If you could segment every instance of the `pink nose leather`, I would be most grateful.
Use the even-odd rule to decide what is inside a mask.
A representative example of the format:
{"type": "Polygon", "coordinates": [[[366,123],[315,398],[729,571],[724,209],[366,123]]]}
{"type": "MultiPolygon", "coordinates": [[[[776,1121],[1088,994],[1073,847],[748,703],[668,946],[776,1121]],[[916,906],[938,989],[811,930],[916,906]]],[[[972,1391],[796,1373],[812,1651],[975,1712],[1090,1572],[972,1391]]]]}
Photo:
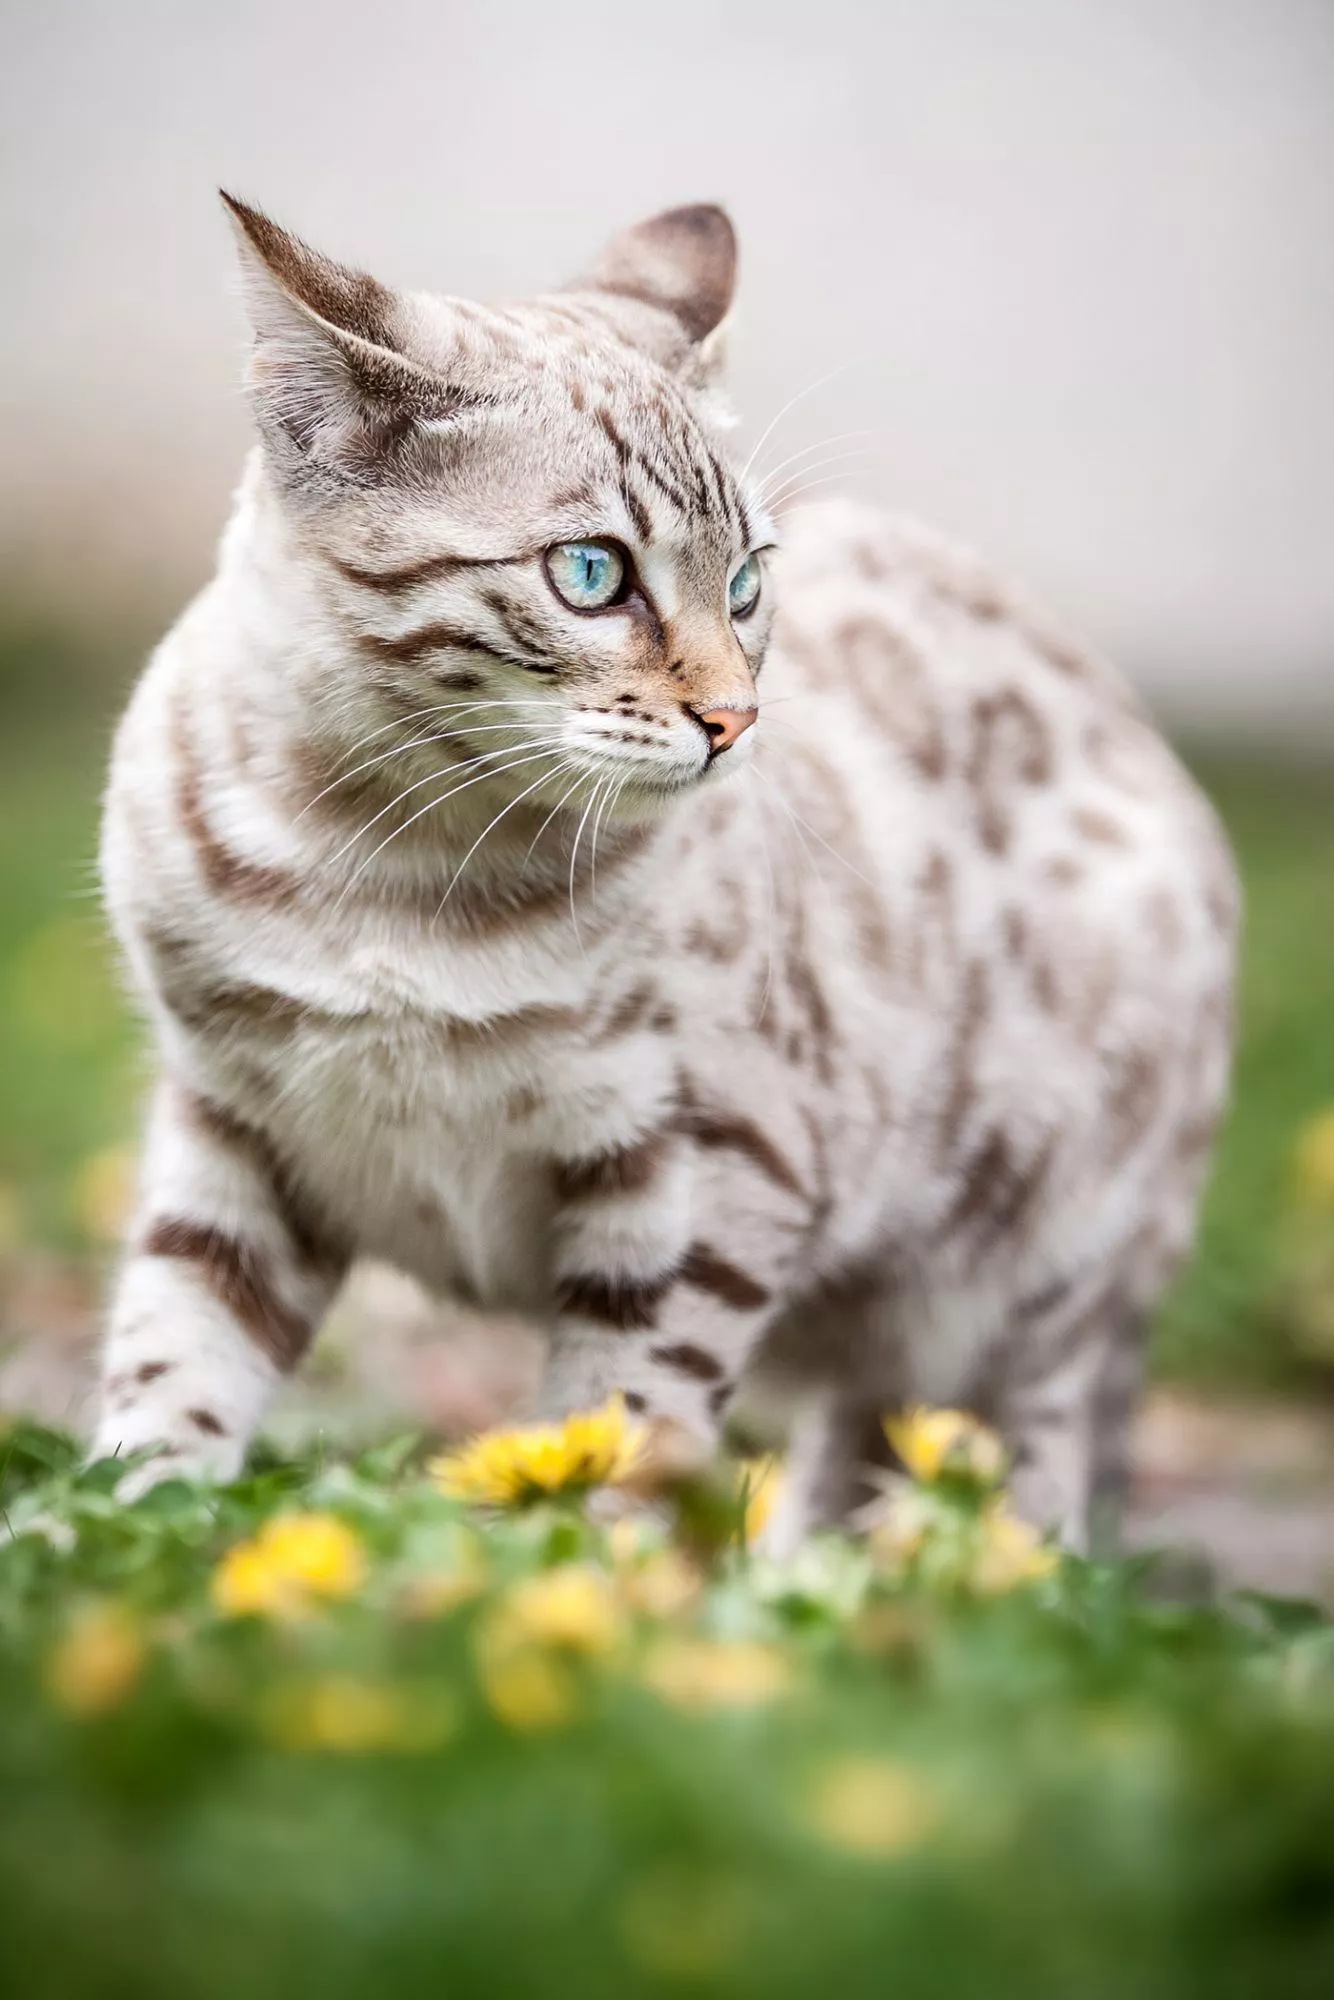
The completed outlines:
{"type": "Polygon", "coordinates": [[[710,737],[711,755],[717,755],[729,748],[756,720],[757,710],[716,709],[708,711],[696,711],[697,718],[710,737]]]}

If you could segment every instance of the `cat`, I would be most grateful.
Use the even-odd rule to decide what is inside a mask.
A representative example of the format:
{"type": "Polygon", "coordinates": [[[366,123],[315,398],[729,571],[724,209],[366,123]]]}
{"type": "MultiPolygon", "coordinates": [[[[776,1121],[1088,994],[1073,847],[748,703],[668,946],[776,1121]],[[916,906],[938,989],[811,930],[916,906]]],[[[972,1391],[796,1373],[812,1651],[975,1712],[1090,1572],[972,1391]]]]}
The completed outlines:
{"type": "Polygon", "coordinates": [[[737,259],[731,222],[714,206],[673,209],[622,233],[584,280],[516,307],[397,292],[330,260],[230,196],[253,334],[249,378],[258,435],[212,579],[153,657],[117,733],[101,850],[107,908],[155,1037],[158,1066],[128,1247],[110,1310],[96,1454],[154,1452],[126,1478],[129,1494],[168,1474],[235,1477],[273,1386],[296,1368],[353,1258],[384,1258],[444,1295],[536,1316],[551,1336],[543,1406],[557,1414],[620,1394],[630,1411],[713,1441],[746,1384],[784,1382],[801,1398],[780,1540],[847,1516],[885,1452],[880,1413],[921,1399],[989,1413],[1011,1448],[1016,1505],[1075,1548],[1121,1487],[1148,1314],[1187,1249],[1212,1134],[1227,1091],[1237,898],[1229,853],[1211,810],[1113,670],[1081,653],[969,553],[846,498],[774,512],[729,454],[721,372],[737,259]]]}

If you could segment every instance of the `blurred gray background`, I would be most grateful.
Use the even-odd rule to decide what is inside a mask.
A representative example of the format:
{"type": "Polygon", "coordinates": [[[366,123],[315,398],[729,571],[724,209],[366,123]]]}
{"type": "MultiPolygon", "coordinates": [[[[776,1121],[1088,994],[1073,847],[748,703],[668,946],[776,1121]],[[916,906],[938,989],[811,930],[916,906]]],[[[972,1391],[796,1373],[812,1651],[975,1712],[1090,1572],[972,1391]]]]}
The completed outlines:
{"type": "Polygon", "coordinates": [[[184,0],[51,1],[6,11],[3,98],[0,540],[8,594],[90,618],[165,616],[205,572],[247,435],[238,382],[239,323],[218,182],[259,202],[329,251],[400,283],[493,297],[561,281],[621,222],[682,199],[721,198],[739,221],[745,265],[734,384],[751,436],[792,396],[836,369],[783,419],[770,458],[864,427],[871,457],[845,468],[852,487],[929,516],[1007,560],[1094,641],[1118,654],[1170,718],[1198,731],[1310,737],[1334,726],[1334,4],[1329,0],[843,0],[559,6],[531,0],[185,4],[184,0]]]}

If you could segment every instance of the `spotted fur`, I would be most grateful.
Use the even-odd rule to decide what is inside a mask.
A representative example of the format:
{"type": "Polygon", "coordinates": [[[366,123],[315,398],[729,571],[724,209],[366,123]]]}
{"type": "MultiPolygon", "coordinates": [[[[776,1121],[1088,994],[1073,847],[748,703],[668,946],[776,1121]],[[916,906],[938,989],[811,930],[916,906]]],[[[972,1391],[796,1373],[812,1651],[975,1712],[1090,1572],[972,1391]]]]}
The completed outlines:
{"type": "Polygon", "coordinates": [[[805,1397],[785,1536],[852,1502],[880,1407],[911,1398],[970,1402],[995,1414],[1015,1449],[1023,1504],[1078,1542],[1097,1494],[1117,1487],[1145,1317],[1187,1246],[1210,1134],[1226,1090],[1236,900],[1230,861],[1212,814],[1121,683],[964,552],[843,500],[773,520],[728,451],[716,380],[735,251],[719,210],[679,210],[626,233],[581,285],[503,309],[389,290],[318,256],[257,213],[233,202],[253,317],[252,391],[260,435],[212,581],[155,655],[118,734],[104,826],[106,899],[160,1054],[137,1211],[111,1314],[99,1452],[160,1445],[163,1465],[234,1475],[274,1383],[297,1365],[352,1258],[384,1257],[441,1291],[541,1317],[551,1332],[546,1404],[560,1411],[621,1390],[632,1408],[713,1436],[740,1385],[781,1375],[805,1397]],[[546,580],[544,550],[590,535],[616,540],[632,563],[633,591],[595,617],[570,611],[546,580]],[[747,553],[775,542],[753,616],[728,617],[727,582],[747,553]],[[763,716],[721,750],[709,715],[745,720],[763,716]]]}

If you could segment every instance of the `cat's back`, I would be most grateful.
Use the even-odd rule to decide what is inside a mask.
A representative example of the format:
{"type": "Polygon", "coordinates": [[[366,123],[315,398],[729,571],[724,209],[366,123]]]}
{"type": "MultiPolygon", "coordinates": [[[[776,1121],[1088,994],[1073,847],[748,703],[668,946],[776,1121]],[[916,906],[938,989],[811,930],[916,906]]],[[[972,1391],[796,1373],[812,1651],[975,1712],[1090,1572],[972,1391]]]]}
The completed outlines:
{"type": "Polygon", "coordinates": [[[1206,956],[1229,965],[1237,902],[1231,855],[1212,809],[1119,673],[1072,642],[1046,614],[978,557],[923,526],[841,498],[797,511],[786,521],[779,573],[781,607],[761,697],[781,726],[769,754],[810,797],[841,795],[872,858],[894,878],[912,870],[946,878],[970,928],[1026,902],[1040,923],[1060,903],[1072,904],[1078,923],[1141,944],[1181,932],[1206,956]]]}

